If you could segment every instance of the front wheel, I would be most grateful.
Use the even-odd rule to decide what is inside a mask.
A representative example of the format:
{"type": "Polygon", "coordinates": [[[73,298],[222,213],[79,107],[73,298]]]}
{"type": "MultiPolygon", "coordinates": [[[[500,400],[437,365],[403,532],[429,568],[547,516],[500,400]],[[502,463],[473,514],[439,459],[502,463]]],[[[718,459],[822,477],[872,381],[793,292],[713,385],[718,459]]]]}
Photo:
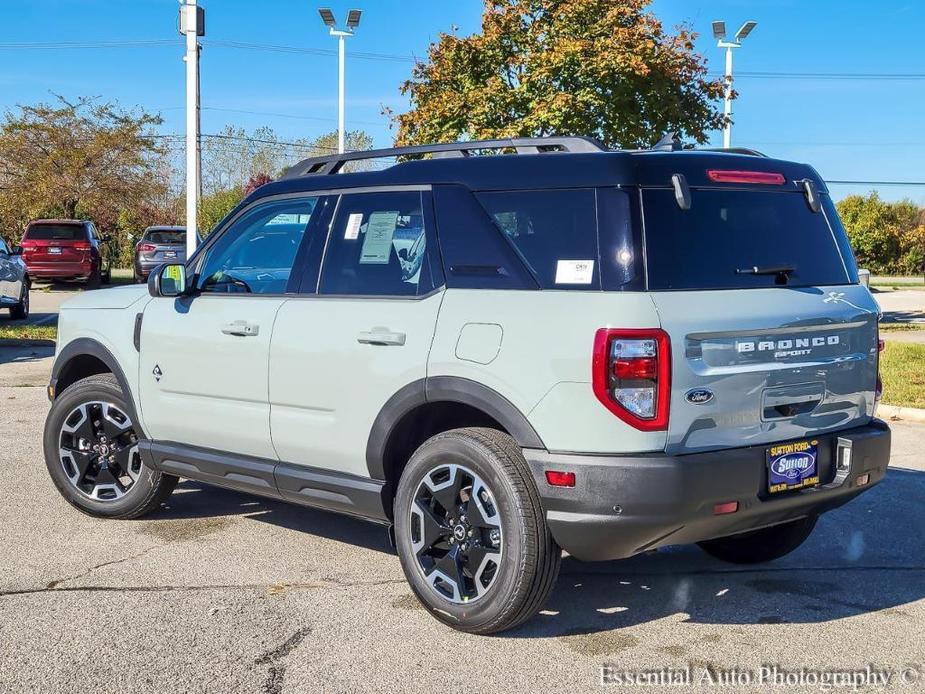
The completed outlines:
{"type": "Polygon", "coordinates": [[[548,530],[534,481],[519,446],[508,435],[492,429],[466,428],[438,434],[424,443],[412,456],[401,476],[394,505],[396,542],[402,567],[413,592],[437,619],[459,630],[481,635],[511,629],[532,617],[545,603],[558,575],[562,552],[548,530]]]}
{"type": "Polygon", "coordinates": [[[94,516],[125,519],[137,518],[157,509],[172,492],[178,481],[176,477],[153,470],[142,461],[139,451],[140,430],[130,417],[126,397],[112,374],[100,374],[81,379],[62,392],[53,403],[45,423],[44,448],[46,464],[53,482],[67,501],[80,510],[94,516]]]}
{"type": "Polygon", "coordinates": [[[783,557],[796,549],[808,538],[815,526],[818,516],[810,516],[793,521],[737,535],[719,538],[698,543],[701,548],[713,557],[731,563],[744,564],[763,563],[783,557]]]}

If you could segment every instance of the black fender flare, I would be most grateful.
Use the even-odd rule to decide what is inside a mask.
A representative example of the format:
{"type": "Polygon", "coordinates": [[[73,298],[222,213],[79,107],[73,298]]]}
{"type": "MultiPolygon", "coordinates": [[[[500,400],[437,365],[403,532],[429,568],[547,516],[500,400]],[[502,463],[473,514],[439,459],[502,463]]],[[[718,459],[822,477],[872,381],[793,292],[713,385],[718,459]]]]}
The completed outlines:
{"type": "Polygon", "coordinates": [[[454,376],[434,376],[412,382],[400,389],[385,403],[374,421],[367,443],[366,456],[370,478],[377,480],[386,480],[384,457],[391,433],[404,416],[420,405],[437,402],[456,402],[474,407],[484,412],[504,427],[522,448],[545,449],[544,445],[538,434],[522,412],[502,395],[490,388],[473,380],[454,376]]]}
{"type": "Polygon", "coordinates": [[[68,365],[74,358],[86,355],[93,356],[103,363],[115,377],[125,395],[126,403],[130,411],[129,415],[134,423],[141,428],[135,405],[133,392],[118,361],[108,348],[99,342],[91,338],[78,338],[68,343],[57,355],[52,368],[50,383],[54,390],[49,389],[49,395],[53,392],[56,399],[59,395],[57,384],[62,374],[68,365]]]}

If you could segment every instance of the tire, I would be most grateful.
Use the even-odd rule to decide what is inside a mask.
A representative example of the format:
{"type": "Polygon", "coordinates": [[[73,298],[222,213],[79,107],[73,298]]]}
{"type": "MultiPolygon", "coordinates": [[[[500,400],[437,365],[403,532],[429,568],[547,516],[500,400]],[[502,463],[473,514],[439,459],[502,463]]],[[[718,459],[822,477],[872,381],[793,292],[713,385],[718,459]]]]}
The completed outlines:
{"type": "Polygon", "coordinates": [[[10,307],[9,311],[11,320],[23,320],[28,319],[30,307],[30,288],[31,284],[28,277],[24,277],[19,302],[15,305],[10,307]]]}
{"type": "Polygon", "coordinates": [[[101,283],[108,286],[111,282],[111,267],[108,267],[105,273],[101,273],[101,283]]]}
{"type": "Polygon", "coordinates": [[[797,520],[747,533],[705,541],[698,543],[703,550],[717,559],[736,564],[750,564],[768,562],[783,557],[798,548],[810,535],[816,524],[818,516],[810,516],[797,520]]]}
{"type": "Polygon", "coordinates": [[[135,443],[144,435],[131,421],[125,397],[115,377],[110,374],[100,374],[81,379],[70,386],[56,398],[46,419],[44,437],[44,449],[47,468],[54,483],[64,498],[79,510],[91,516],[119,519],[131,519],[143,516],[157,509],[172,492],[178,481],[177,477],[152,470],[138,456],[135,443]],[[115,446],[111,459],[116,462],[99,466],[99,454],[90,447],[100,445],[99,434],[105,435],[103,446],[115,446]],[[79,461],[86,467],[89,475],[80,472],[79,461]]]}
{"type": "Polygon", "coordinates": [[[101,284],[102,280],[102,276],[101,271],[99,267],[91,270],[91,274],[86,278],[86,284],[89,289],[94,289],[98,288],[101,284]]]}
{"type": "Polygon", "coordinates": [[[417,449],[401,475],[394,505],[396,543],[402,568],[413,592],[434,617],[457,630],[477,634],[489,634],[511,629],[530,619],[545,603],[558,575],[562,552],[548,530],[533,478],[520,449],[511,437],[494,429],[470,428],[453,430],[433,436],[417,449]],[[455,567],[457,580],[444,580],[438,567],[455,567]],[[438,499],[452,507],[457,500],[464,501],[448,512],[438,499]],[[473,490],[480,501],[462,496],[473,490]]]}

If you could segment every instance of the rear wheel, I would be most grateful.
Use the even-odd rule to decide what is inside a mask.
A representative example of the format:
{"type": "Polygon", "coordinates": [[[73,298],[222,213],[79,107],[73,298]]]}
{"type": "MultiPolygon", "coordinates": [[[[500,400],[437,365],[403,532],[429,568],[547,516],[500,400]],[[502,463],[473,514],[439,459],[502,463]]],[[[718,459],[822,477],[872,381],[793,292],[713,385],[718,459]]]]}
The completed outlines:
{"type": "Polygon", "coordinates": [[[85,378],[68,387],[53,403],[45,424],[44,445],[46,464],[53,481],[64,498],[81,511],[94,516],[129,519],[142,516],[158,508],[175,488],[178,478],[150,469],[141,459],[138,443],[141,433],[131,418],[125,397],[116,379],[109,373],[85,378]]]}
{"type": "Polygon", "coordinates": [[[809,536],[814,528],[818,518],[816,515],[747,533],[705,541],[698,543],[701,548],[715,558],[732,563],[745,564],[768,562],[783,557],[798,548],[809,536]]]}
{"type": "Polygon", "coordinates": [[[86,281],[87,287],[92,289],[100,286],[102,280],[102,276],[101,271],[99,267],[94,267],[91,271],[90,275],[88,276],[86,281]]]}
{"type": "Polygon", "coordinates": [[[487,634],[512,628],[531,618],[544,604],[557,578],[562,552],[549,533],[531,473],[517,444],[507,434],[491,429],[469,428],[453,430],[430,438],[415,452],[402,474],[394,503],[396,542],[403,570],[413,592],[438,620],[464,632],[487,634]]]}
{"type": "Polygon", "coordinates": [[[107,267],[106,271],[101,274],[101,280],[102,284],[110,284],[111,280],[111,267],[107,267]]]}
{"type": "Polygon", "coordinates": [[[22,283],[21,294],[18,303],[9,309],[11,319],[18,320],[28,319],[30,307],[30,283],[28,277],[24,277],[22,283]]]}

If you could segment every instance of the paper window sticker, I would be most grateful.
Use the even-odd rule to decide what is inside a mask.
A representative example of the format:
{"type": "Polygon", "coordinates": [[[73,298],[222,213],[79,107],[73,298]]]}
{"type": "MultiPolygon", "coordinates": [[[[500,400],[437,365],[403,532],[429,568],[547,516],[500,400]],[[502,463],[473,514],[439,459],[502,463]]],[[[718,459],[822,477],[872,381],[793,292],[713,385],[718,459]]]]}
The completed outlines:
{"type": "Polygon", "coordinates": [[[371,212],[367,225],[359,260],[359,264],[388,264],[391,256],[393,239],[396,229],[399,212],[395,211],[371,212]]]}
{"type": "Polygon", "coordinates": [[[363,218],[363,213],[351,213],[348,218],[344,238],[347,240],[353,240],[358,239],[363,218]]]}
{"type": "Polygon", "coordinates": [[[555,284],[591,284],[593,279],[594,260],[558,260],[555,279],[555,284]]]}

